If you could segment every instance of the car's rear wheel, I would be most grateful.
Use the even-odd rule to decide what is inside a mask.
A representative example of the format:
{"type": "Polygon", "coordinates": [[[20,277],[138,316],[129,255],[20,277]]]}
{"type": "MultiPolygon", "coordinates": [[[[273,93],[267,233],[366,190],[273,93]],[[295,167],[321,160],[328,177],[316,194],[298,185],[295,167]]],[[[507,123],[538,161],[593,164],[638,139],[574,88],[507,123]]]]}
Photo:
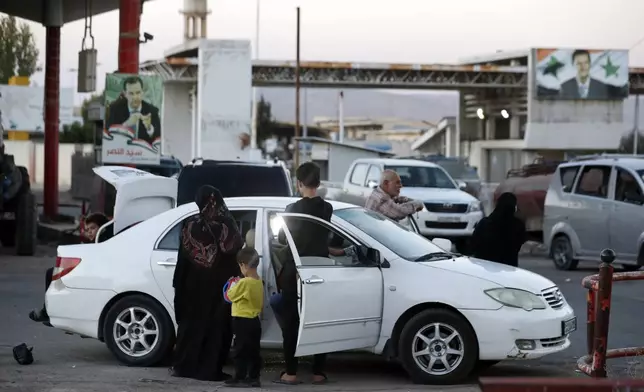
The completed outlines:
{"type": "Polygon", "coordinates": [[[421,384],[447,384],[463,381],[472,371],[477,363],[478,355],[478,345],[475,333],[467,321],[460,315],[453,311],[446,309],[428,309],[418,314],[408,321],[402,331],[399,342],[399,354],[401,362],[414,383],[421,384]]]}
{"type": "Polygon", "coordinates": [[[131,295],[123,298],[114,303],[106,315],[103,330],[103,334],[106,345],[119,361],[129,366],[139,366],[144,367],[156,365],[166,358],[173,346],[175,335],[174,326],[170,317],[164,308],[154,300],[146,296],[140,295],[131,295]]]}
{"type": "Polygon", "coordinates": [[[559,235],[553,239],[550,254],[556,268],[560,270],[575,270],[578,265],[578,260],[574,259],[574,251],[570,239],[565,235],[559,235]]]}

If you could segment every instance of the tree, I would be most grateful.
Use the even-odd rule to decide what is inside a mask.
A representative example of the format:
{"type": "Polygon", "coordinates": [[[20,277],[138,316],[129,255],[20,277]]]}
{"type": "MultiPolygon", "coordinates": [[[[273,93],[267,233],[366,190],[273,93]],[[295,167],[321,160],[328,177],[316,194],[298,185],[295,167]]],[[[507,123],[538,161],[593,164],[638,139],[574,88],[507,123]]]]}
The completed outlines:
{"type": "MultiPolygon", "coordinates": [[[[618,152],[626,154],[633,154],[634,131],[630,131],[622,136],[619,143],[618,152]]],[[[637,154],[644,155],[644,135],[638,131],[637,150],[637,154]]]]}
{"type": "Polygon", "coordinates": [[[25,76],[29,77],[35,73],[37,69],[37,62],[39,54],[32,31],[26,22],[18,22],[16,18],[12,16],[2,16],[0,19],[0,84],[7,84],[9,80],[12,76],[25,76]]]}
{"type": "Polygon", "coordinates": [[[59,137],[59,143],[68,143],[89,144],[94,143],[94,138],[95,128],[93,124],[89,123],[82,124],[79,122],[75,122],[70,125],[64,125],[59,137]]]}
{"type": "Polygon", "coordinates": [[[275,125],[275,119],[272,114],[272,110],[271,103],[265,100],[263,94],[257,104],[257,139],[258,145],[262,141],[272,136],[275,125]]]}

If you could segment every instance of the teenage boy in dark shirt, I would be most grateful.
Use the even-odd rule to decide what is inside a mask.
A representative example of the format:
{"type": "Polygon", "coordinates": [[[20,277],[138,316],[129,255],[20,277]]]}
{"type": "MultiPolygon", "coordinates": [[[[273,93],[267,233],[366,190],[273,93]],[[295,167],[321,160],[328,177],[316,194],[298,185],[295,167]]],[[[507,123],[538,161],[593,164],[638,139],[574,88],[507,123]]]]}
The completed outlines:
{"type": "MultiPolygon", "coordinates": [[[[284,265],[280,273],[278,285],[280,286],[282,298],[280,308],[281,310],[277,316],[280,320],[283,336],[283,350],[286,369],[275,382],[290,385],[298,384],[297,376],[298,360],[295,355],[299,329],[299,318],[297,284],[297,270],[292,256],[284,260],[284,265]]],[[[308,162],[299,166],[296,171],[297,187],[302,198],[298,201],[286,207],[286,212],[306,214],[314,216],[330,222],[333,211],[333,206],[317,195],[317,190],[320,185],[320,168],[312,162],[308,162]]],[[[303,257],[329,257],[329,231],[315,222],[285,218],[299,255],[303,257]]],[[[313,384],[325,383],[327,379],[324,370],[326,359],[326,354],[319,354],[314,356],[313,363],[313,384]]],[[[283,230],[280,234],[280,242],[286,243],[283,230]]]]}

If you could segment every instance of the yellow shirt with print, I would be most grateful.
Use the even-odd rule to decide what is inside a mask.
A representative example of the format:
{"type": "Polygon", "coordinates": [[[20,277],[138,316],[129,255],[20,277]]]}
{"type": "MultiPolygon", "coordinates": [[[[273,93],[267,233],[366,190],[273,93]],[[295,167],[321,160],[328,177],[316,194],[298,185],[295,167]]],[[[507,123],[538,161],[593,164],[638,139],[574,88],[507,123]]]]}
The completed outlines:
{"type": "Polygon", "coordinates": [[[259,317],[257,316],[261,313],[263,306],[264,294],[263,281],[260,279],[246,277],[239,280],[233,287],[228,290],[228,297],[232,302],[232,317],[251,318],[259,317]]]}

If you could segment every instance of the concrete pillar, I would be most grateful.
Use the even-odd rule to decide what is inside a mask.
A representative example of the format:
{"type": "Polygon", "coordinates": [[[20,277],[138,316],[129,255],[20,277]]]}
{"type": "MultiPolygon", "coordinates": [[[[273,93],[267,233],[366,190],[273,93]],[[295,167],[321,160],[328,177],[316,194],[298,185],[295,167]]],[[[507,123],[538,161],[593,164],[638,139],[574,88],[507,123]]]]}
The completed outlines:
{"type": "Polygon", "coordinates": [[[514,101],[511,106],[510,112],[511,116],[510,121],[510,130],[509,135],[510,139],[520,139],[520,118],[518,112],[519,108],[514,101]]]}
{"type": "Polygon", "coordinates": [[[494,117],[488,117],[484,120],[486,121],[487,129],[487,136],[486,134],[485,140],[493,140],[495,139],[496,127],[496,118],[494,117]]]}
{"type": "Polygon", "coordinates": [[[120,0],[119,13],[119,40],[118,67],[119,73],[138,74],[139,68],[139,26],[141,11],[141,0],[120,0]]]}
{"type": "Polygon", "coordinates": [[[49,0],[44,3],[43,23],[46,29],[45,68],[44,105],[45,138],[44,145],[44,216],[50,220],[55,220],[58,215],[58,169],[59,137],[59,105],[60,83],[60,62],[61,28],[63,24],[63,7],[62,0],[49,0]]]}
{"type": "Polygon", "coordinates": [[[452,131],[451,126],[447,126],[445,129],[445,156],[450,157],[452,156],[453,146],[453,142],[452,131]]]}

